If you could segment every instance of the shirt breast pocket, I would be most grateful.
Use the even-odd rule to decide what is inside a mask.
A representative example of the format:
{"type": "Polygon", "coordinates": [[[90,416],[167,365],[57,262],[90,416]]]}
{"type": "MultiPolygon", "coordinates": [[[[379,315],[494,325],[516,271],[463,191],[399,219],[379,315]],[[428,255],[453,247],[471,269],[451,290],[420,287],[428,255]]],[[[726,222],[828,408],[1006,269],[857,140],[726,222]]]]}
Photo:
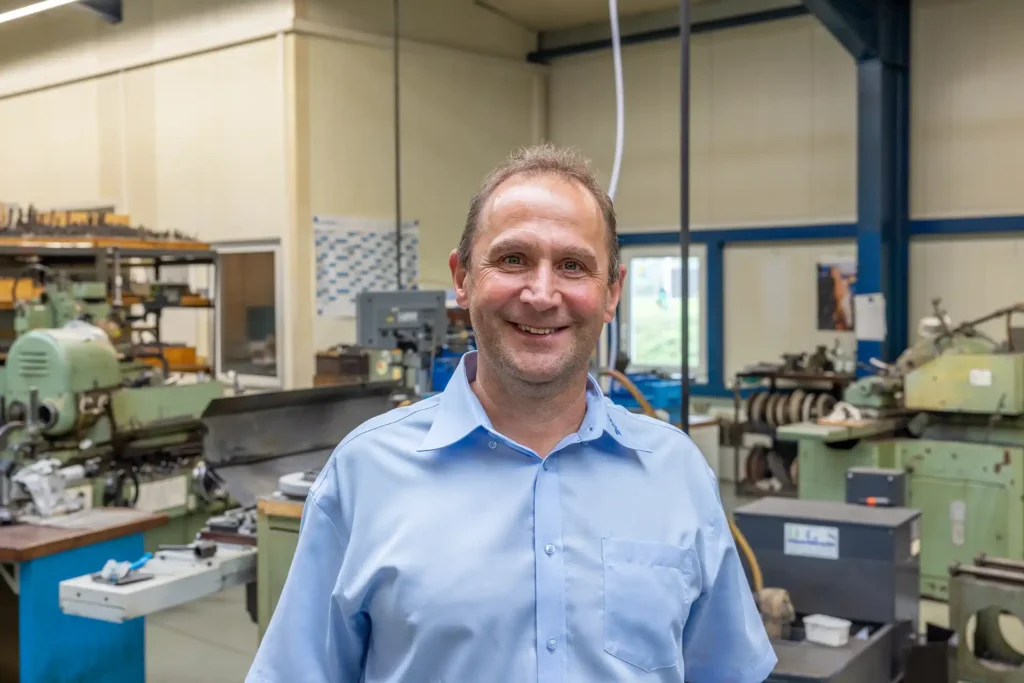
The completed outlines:
{"type": "Polygon", "coordinates": [[[647,672],[676,666],[681,655],[683,630],[693,602],[701,592],[701,575],[695,549],[668,544],[612,538],[604,538],[602,542],[604,601],[604,648],[607,653],[647,672]]]}

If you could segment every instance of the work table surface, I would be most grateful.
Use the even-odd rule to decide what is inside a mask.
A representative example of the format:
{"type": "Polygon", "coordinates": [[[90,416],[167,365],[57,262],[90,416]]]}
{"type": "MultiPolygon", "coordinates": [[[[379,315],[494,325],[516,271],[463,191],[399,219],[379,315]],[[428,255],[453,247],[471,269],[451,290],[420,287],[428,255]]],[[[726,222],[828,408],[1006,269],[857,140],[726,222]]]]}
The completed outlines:
{"type": "Polygon", "coordinates": [[[96,508],[48,520],[44,524],[24,523],[0,527],[0,562],[24,562],[88,545],[147,531],[167,524],[170,518],[165,514],[158,514],[125,508],[96,508]]]}
{"type": "Polygon", "coordinates": [[[291,499],[280,497],[268,497],[258,499],[257,503],[257,507],[259,514],[269,516],[301,519],[304,506],[304,501],[291,499]]]}

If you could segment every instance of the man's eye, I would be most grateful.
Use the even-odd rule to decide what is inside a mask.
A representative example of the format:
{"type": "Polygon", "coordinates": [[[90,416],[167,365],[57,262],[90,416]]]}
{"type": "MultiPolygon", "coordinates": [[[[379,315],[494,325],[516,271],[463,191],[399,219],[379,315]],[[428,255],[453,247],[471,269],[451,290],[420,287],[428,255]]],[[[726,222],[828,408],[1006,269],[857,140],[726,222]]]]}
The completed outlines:
{"type": "Polygon", "coordinates": [[[521,264],[522,260],[519,256],[510,255],[503,258],[504,262],[510,265],[517,265],[521,264]]]}
{"type": "Polygon", "coordinates": [[[563,266],[564,269],[573,272],[579,272],[583,270],[583,266],[579,262],[573,261],[567,261],[563,266]]]}

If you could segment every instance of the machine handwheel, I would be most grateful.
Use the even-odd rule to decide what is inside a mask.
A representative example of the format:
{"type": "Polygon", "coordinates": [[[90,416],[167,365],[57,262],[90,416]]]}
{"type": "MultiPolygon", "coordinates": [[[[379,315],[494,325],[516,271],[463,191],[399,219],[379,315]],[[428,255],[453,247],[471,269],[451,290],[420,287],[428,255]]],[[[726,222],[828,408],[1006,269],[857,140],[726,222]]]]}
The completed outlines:
{"type": "Polygon", "coordinates": [[[765,479],[768,473],[768,449],[762,445],[753,446],[750,451],[746,461],[746,479],[752,483],[755,483],[765,479]]]}
{"type": "Polygon", "coordinates": [[[133,508],[137,504],[139,495],[140,485],[137,475],[133,470],[128,469],[119,471],[106,480],[103,498],[104,506],[126,507],[133,508]]]}

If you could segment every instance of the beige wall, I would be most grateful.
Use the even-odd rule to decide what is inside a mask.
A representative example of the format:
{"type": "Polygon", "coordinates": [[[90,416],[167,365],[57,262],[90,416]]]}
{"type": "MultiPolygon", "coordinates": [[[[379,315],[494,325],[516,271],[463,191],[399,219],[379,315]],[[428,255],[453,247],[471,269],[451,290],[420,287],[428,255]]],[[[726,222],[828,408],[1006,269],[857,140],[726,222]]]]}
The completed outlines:
{"type": "MultiPolygon", "coordinates": [[[[536,47],[536,33],[512,22],[497,12],[489,10],[474,0],[406,0],[401,3],[400,33],[403,38],[417,43],[452,48],[465,52],[503,56],[519,62],[523,61],[524,55],[536,47]]],[[[393,3],[388,0],[296,0],[297,25],[303,30],[332,31],[339,37],[362,40],[368,35],[390,36],[393,30],[393,3]]]]}
{"type": "MultiPolygon", "coordinates": [[[[693,228],[771,226],[854,221],[856,213],[856,84],[854,62],[815,19],[808,17],[693,36],[691,136],[691,220],[693,228]]],[[[1015,31],[1024,24],[1024,4],[1013,0],[914,0],[912,51],[912,141],[911,210],[912,218],[1024,215],[1024,195],[1019,191],[1020,159],[1024,158],[1024,44],[1015,31]]],[[[817,332],[814,317],[814,261],[818,253],[832,253],[832,244],[732,245],[725,252],[725,361],[727,374],[754,360],[772,360],[784,351],[810,349],[829,335],[817,332]]],[[[678,227],[678,41],[624,47],[626,143],[617,203],[623,231],[664,231],[678,227]]],[[[954,318],[978,315],[1012,299],[1019,266],[1012,256],[1021,239],[1004,237],[996,239],[914,240],[911,247],[911,330],[936,295],[947,300],[954,318]]],[[[607,51],[558,60],[551,69],[550,128],[554,141],[578,145],[596,160],[607,178],[611,169],[614,137],[614,97],[611,53],[607,51]]],[[[855,256],[852,242],[839,251],[855,256]]]]}
{"type": "MultiPolygon", "coordinates": [[[[470,197],[485,173],[513,149],[544,138],[545,69],[527,64],[521,54],[517,59],[480,52],[487,44],[504,52],[509,30],[521,50],[522,29],[488,29],[486,23],[462,34],[459,42],[440,31],[447,23],[421,23],[415,31],[432,41],[451,40],[456,46],[435,45],[419,40],[402,41],[400,63],[402,218],[420,220],[420,286],[427,288],[450,287],[447,257],[458,241],[470,197]],[[497,36],[488,42],[480,32],[489,30],[497,36]]],[[[394,113],[392,48],[389,40],[354,39],[348,34],[322,25],[300,39],[308,52],[308,101],[307,122],[311,145],[308,160],[311,214],[395,219],[394,113]]],[[[316,318],[313,340],[317,349],[356,341],[353,318],[316,318]]]]}
{"type": "Polygon", "coordinates": [[[854,349],[855,340],[852,332],[822,332],[817,329],[817,300],[816,273],[818,263],[856,260],[856,245],[851,241],[816,241],[796,245],[750,244],[731,246],[724,250],[725,301],[724,340],[725,377],[729,378],[749,364],[765,361],[779,362],[783,353],[810,352],[820,343],[832,348],[837,340],[847,353],[854,349]]]}
{"type": "MultiPolygon", "coordinates": [[[[1020,182],[1024,152],[1024,45],[1018,29],[1024,25],[1024,4],[1011,0],[917,0],[914,19],[917,25],[912,57],[916,69],[912,87],[912,149],[911,206],[915,218],[1024,215],[1024,198],[1020,182]]],[[[979,317],[995,308],[1024,299],[1020,273],[1024,231],[1020,234],[949,239],[915,238],[911,245],[910,294],[910,339],[916,339],[917,320],[931,313],[931,299],[939,297],[955,321],[979,317]]],[[[989,329],[989,333],[1005,336],[999,329],[989,329]]]]}
{"type": "MultiPolygon", "coordinates": [[[[0,27],[0,144],[6,163],[0,165],[0,196],[5,200],[46,206],[112,204],[139,224],[163,230],[180,230],[209,242],[282,238],[287,234],[282,40],[274,33],[287,27],[290,7],[280,0],[246,1],[238,0],[210,3],[199,0],[136,0],[125,4],[124,22],[115,28],[77,7],[61,8],[0,27]]],[[[167,340],[196,344],[201,355],[212,356],[211,314],[169,310],[164,317],[163,333],[167,340]]],[[[209,271],[205,268],[191,274],[194,286],[210,287],[209,271]]]]}
{"type": "Polygon", "coordinates": [[[282,103],[283,93],[278,40],[270,38],[197,55],[192,55],[126,71],[0,99],[0,144],[11,163],[0,164],[0,186],[6,199],[43,205],[110,202],[142,224],[194,233],[207,240],[280,237],[284,217],[282,103]]]}
{"type": "MultiPolygon", "coordinates": [[[[49,205],[112,203],[146,226],[182,230],[214,242],[279,240],[283,314],[284,386],[310,385],[315,350],[328,345],[355,340],[352,321],[316,320],[311,219],[314,213],[394,217],[394,154],[392,136],[391,3],[366,0],[135,0],[125,5],[125,22],[113,28],[80,8],[60,8],[0,28],[0,148],[13,163],[0,164],[0,199],[49,205]]],[[[535,35],[469,0],[433,0],[402,4],[403,214],[421,220],[423,284],[445,286],[444,264],[473,189],[486,169],[516,146],[542,138],[544,119],[544,70],[525,64],[524,54],[535,45],[535,35]]],[[[171,313],[166,320],[170,339],[198,344],[201,353],[212,354],[208,324],[190,313],[171,313]]],[[[205,273],[191,274],[195,285],[210,285],[205,273]]]]}
{"type": "MultiPolygon", "coordinates": [[[[809,17],[693,36],[691,75],[691,220],[693,228],[780,225],[847,219],[855,212],[855,71],[851,60],[825,30],[809,17]]],[[[623,232],[673,229],[678,226],[679,188],[679,41],[665,41],[623,48],[626,141],[616,203],[623,232]]],[[[552,67],[549,117],[552,140],[576,146],[592,157],[608,181],[613,161],[615,120],[613,68],[610,51],[557,60],[552,67]]]]}
{"type": "MultiPolygon", "coordinates": [[[[691,75],[691,219],[693,229],[784,226],[853,220],[856,209],[856,86],[854,65],[842,48],[815,19],[808,17],[693,36],[691,75]]],[[[776,359],[784,352],[810,350],[818,343],[832,344],[837,335],[847,345],[851,334],[819,333],[816,328],[816,264],[820,258],[855,257],[854,244],[808,243],[787,246],[758,244],[728,247],[725,252],[725,371],[727,377],[748,363],[776,359]]],[[[622,232],[677,230],[679,205],[679,48],[677,40],[624,47],[625,149],[616,203],[622,232]]],[[[557,61],[552,68],[550,131],[555,142],[576,145],[592,157],[607,177],[612,165],[615,118],[612,55],[602,52],[557,61]]]]}

